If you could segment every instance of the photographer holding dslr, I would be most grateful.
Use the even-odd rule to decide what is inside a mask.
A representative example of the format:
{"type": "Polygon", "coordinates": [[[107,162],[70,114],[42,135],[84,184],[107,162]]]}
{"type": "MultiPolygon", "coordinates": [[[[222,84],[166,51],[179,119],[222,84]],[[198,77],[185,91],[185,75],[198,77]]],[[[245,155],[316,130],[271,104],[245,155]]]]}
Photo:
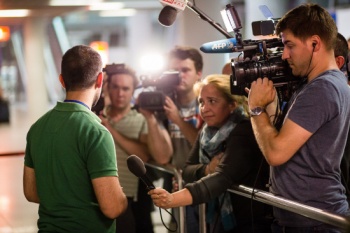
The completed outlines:
{"type": "MultiPolygon", "coordinates": [[[[273,101],[276,92],[272,81],[266,78],[259,78],[251,84],[248,101],[254,133],[258,143],[267,161],[271,165],[270,188],[271,193],[332,213],[342,215],[348,215],[349,207],[346,200],[345,191],[340,178],[340,163],[343,153],[349,129],[350,103],[350,93],[345,76],[338,68],[334,58],[334,50],[337,34],[337,29],[334,21],[328,12],[317,4],[304,4],[289,11],[277,24],[276,31],[281,37],[284,44],[284,48],[282,58],[287,61],[292,70],[293,75],[305,79],[294,93],[288,104],[288,111],[281,129],[278,132],[270,122],[265,110],[266,106],[273,101]]],[[[338,228],[302,216],[291,212],[274,207],[274,215],[276,219],[272,228],[274,232],[340,232],[338,228]]]]}

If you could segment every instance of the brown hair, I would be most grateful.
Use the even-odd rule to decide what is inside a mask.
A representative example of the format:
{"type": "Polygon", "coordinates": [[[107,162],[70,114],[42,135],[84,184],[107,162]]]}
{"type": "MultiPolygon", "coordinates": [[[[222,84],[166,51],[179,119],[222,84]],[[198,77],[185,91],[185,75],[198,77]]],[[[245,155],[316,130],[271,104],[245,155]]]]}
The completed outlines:
{"type": "Polygon", "coordinates": [[[61,66],[61,73],[65,86],[66,91],[70,91],[81,90],[86,89],[90,87],[95,83],[99,73],[102,71],[102,61],[100,56],[97,51],[88,46],[82,45],[77,45],[68,50],[62,57],[61,66]]]}
{"type": "Polygon", "coordinates": [[[177,46],[169,52],[169,60],[173,58],[176,58],[181,60],[190,59],[194,62],[194,65],[197,72],[198,72],[202,71],[203,67],[203,60],[202,56],[198,50],[194,48],[190,47],[182,46],[177,46]]]}
{"type": "Polygon", "coordinates": [[[282,32],[286,30],[290,30],[293,34],[295,36],[303,41],[310,37],[317,34],[326,46],[327,50],[334,49],[336,40],[337,32],[337,28],[335,22],[329,13],[325,9],[320,6],[316,4],[303,4],[289,11],[286,15],[281,18],[276,26],[276,32],[278,35],[282,32]]]}

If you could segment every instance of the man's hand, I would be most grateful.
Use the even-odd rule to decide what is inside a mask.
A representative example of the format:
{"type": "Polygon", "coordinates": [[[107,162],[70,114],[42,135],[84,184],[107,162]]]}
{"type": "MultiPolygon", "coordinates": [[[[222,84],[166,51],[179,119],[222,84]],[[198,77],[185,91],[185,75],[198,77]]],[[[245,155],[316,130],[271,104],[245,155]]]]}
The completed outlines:
{"type": "Polygon", "coordinates": [[[276,91],[273,85],[273,82],[267,78],[258,78],[257,80],[252,82],[250,90],[246,88],[246,92],[247,90],[249,91],[248,100],[248,104],[250,109],[257,107],[266,107],[266,106],[274,101],[276,95],[276,91]]]}
{"type": "Polygon", "coordinates": [[[165,101],[165,105],[164,107],[165,113],[168,119],[175,123],[175,124],[179,124],[180,120],[181,122],[181,117],[180,115],[177,107],[170,97],[166,96],[165,101]]]}

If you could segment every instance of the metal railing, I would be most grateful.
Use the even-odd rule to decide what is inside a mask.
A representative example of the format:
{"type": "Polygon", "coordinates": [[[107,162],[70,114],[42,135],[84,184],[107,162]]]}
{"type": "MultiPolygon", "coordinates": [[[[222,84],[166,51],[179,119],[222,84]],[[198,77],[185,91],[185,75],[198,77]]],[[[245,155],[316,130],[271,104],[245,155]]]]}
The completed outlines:
{"type": "Polygon", "coordinates": [[[293,201],[289,200],[285,198],[276,196],[268,192],[256,189],[253,190],[252,188],[244,186],[245,185],[238,185],[240,186],[235,186],[227,191],[256,200],[288,211],[293,212],[306,217],[328,224],[335,226],[344,230],[350,229],[350,224],[349,220],[342,216],[330,213],[323,210],[293,201]]]}
{"type": "MultiPolygon", "coordinates": [[[[330,213],[323,210],[306,205],[293,201],[287,199],[282,197],[278,197],[268,192],[263,191],[258,189],[254,189],[243,185],[237,185],[239,186],[234,186],[230,189],[228,191],[248,198],[283,209],[288,211],[293,212],[312,219],[328,224],[332,225],[344,230],[350,230],[350,221],[342,216],[330,213]]],[[[162,166],[152,163],[146,163],[146,166],[149,166],[160,171],[166,172],[174,175],[179,182],[179,189],[182,189],[182,182],[181,171],[180,171],[171,165],[162,166]]],[[[200,233],[206,233],[205,222],[205,204],[199,205],[200,233]]],[[[180,227],[178,233],[185,233],[185,209],[182,207],[180,207],[180,215],[178,220],[180,227]]]]}

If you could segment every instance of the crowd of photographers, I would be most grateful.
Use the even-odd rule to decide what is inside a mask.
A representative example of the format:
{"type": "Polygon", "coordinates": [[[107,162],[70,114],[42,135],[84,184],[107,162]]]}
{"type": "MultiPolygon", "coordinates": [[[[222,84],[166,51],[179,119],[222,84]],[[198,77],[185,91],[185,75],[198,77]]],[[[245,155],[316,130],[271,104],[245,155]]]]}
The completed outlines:
{"type": "MultiPolygon", "coordinates": [[[[199,232],[198,204],[206,203],[206,220],[208,233],[249,233],[282,232],[299,233],[303,232],[336,233],[344,230],[279,208],[260,203],[227,191],[233,185],[243,184],[252,187],[345,217],[349,217],[350,157],[348,137],[350,125],[350,91],[347,81],[350,43],[338,32],[334,21],[328,12],[317,4],[305,4],[293,9],[280,19],[276,27],[277,34],[281,36],[284,47],[282,59],[288,62],[294,76],[300,80],[282,112],[273,81],[260,76],[246,88],[243,96],[232,94],[230,75],[232,71],[231,64],[225,65],[221,74],[202,76],[203,65],[202,56],[196,48],[178,46],[169,52],[167,70],[178,71],[179,83],[160,100],[154,100],[157,104],[162,103],[162,110],[155,111],[144,106],[133,108],[131,103],[137,104],[139,100],[133,100],[135,90],[139,85],[135,70],[124,64],[111,64],[104,68],[104,86],[99,79],[93,88],[102,90],[102,107],[93,109],[104,126],[110,133],[115,145],[117,173],[127,204],[117,215],[116,227],[105,232],[154,233],[151,215],[155,205],[162,208],[186,207],[186,232],[199,232]],[[155,180],[162,178],[165,186],[150,190],[127,169],[126,159],[133,154],[138,156],[146,163],[150,162],[162,165],[170,164],[182,172],[185,187],[181,191],[174,177],[148,168],[148,175],[155,180]],[[283,122],[277,128],[274,122],[283,122]]],[[[45,200],[49,194],[44,188],[37,186],[35,178],[43,170],[37,170],[35,153],[43,153],[33,150],[36,140],[28,140],[27,144],[24,182],[26,198],[45,206],[45,200]]],[[[65,99],[70,104],[80,104],[85,101],[65,99]]],[[[62,77],[64,88],[68,81],[62,77]]]]}

